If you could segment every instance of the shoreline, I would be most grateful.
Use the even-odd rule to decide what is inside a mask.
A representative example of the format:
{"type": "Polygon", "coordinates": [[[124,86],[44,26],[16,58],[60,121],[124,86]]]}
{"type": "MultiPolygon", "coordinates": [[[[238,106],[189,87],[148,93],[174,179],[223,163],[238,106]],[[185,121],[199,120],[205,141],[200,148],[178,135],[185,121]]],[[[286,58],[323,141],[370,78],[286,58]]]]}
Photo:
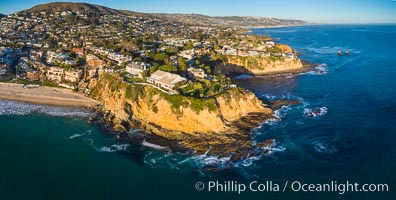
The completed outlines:
{"type": "Polygon", "coordinates": [[[277,71],[260,74],[252,74],[252,75],[257,77],[258,76],[275,76],[290,75],[299,74],[303,73],[308,72],[316,66],[317,66],[317,64],[311,63],[305,61],[301,61],[302,65],[302,68],[298,69],[290,69],[281,71],[277,71]]]}
{"type": "Polygon", "coordinates": [[[302,67],[298,69],[288,69],[275,71],[263,73],[255,74],[257,73],[247,72],[246,73],[240,72],[233,72],[229,73],[229,74],[232,79],[240,75],[247,74],[245,75],[250,75],[254,77],[267,76],[278,76],[291,75],[305,73],[310,71],[315,68],[318,64],[305,61],[301,61],[302,65],[302,67]]]}
{"type": "Polygon", "coordinates": [[[296,27],[313,26],[318,25],[320,24],[315,24],[307,23],[309,24],[295,25],[283,25],[267,26],[262,26],[250,27],[246,27],[242,28],[244,29],[249,33],[253,32],[254,29],[266,29],[283,28],[292,27],[296,27]]]}
{"type": "Polygon", "coordinates": [[[101,103],[97,101],[85,96],[81,94],[75,93],[67,89],[59,88],[55,88],[43,86],[33,87],[26,87],[22,84],[8,83],[0,83],[0,99],[7,100],[16,101],[41,105],[49,106],[72,107],[81,107],[90,109],[94,109],[101,103]]]}

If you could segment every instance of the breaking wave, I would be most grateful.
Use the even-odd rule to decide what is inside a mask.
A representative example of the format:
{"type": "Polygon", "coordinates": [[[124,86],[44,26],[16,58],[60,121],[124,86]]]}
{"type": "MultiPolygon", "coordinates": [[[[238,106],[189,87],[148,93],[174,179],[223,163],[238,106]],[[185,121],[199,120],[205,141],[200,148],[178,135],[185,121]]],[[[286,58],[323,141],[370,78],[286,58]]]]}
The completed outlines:
{"type": "Polygon", "coordinates": [[[212,148],[209,148],[204,154],[198,155],[184,155],[176,153],[170,153],[168,152],[164,154],[151,152],[146,155],[144,162],[152,167],[158,167],[169,166],[175,169],[182,169],[186,166],[197,168],[202,171],[206,171],[217,170],[225,169],[231,167],[248,167],[257,161],[276,152],[280,152],[285,151],[285,147],[276,143],[275,143],[270,146],[266,147],[258,147],[252,150],[251,155],[248,155],[240,160],[233,160],[231,155],[223,157],[215,155],[208,154],[212,148]]]}
{"type": "Polygon", "coordinates": [[[109,153],[121,151],[127,151],[127,150],[130,145],[128,144],[115,144],[108,146],[104,146],[98,147],[94,145],[94,143],[93,139],[87,139],[90,141],[90,145],[98,152],[105,152],[109,153]]]}
{"type": "Polygon", "coordinates": [[[85,131],[84,133],[78,134],[74,134],[70,136],[69,135],[69,139],[73,139],[88,135],[91,135],[92,131],[90,130],[85,131]]]}
{"type": "Polygon", "coordinates": [[[319,107],[321,108],[315,108],[313,109],[309,108],[305,108],[303,112],[303,115],[306,117],[312,117],[316,118],[317,117],[323,116],[327,113],[328,109],[325,107],[319,107]]]}
{"type": "Polygon", "coordinates": [[[87,110],[80,108],[57,107],[47,106],[37,105],[28,103],[13,101],[4,100],[0,100],[0,115],[26,115],[30,114],[35,113],[45,114],[53,116],[73,116],[86,117],[90,115],[92,113],[87,110]]]}
{"type": "Polygon", "coordinates": [[[233,79],[249,79],[255,77],[252,75],[246,74],[242,74],[238,76],[233,79]]]}
{"type": "Polygon", "coordinates": [[[141,144],[146,147],[153,148],[151,149],[164,150],[169,150],[169,149],[168,147],[164,147],[159,145],[148,142],[145,140],[143,140],[143,142],[141,144]]]}
{"type": "Polygon", "coordinates": [[[108,153],[122,151],[127,151],[127,150],[130,145],[128,144],[114,144],[110,146],[103,146],[99,148],[94,148],[99,152],[110,152],[108,153]]]}
{"type": "Polygon", "coordinates": [[[321,63],[323,64],[320,64],[316,66],[310,71],[301,73],[301,75],[324,75],[328,74],[329,68],[328,70],[328,65],[325,63],[321,63]]]}
{"type": "Polygon", "coordinates": [[[336,153],[338,151],[336,147],[332,145],[320,142],[313,142],[313,146],[316,152],[320,153],[324,153],[329,154],[336,153]]]}

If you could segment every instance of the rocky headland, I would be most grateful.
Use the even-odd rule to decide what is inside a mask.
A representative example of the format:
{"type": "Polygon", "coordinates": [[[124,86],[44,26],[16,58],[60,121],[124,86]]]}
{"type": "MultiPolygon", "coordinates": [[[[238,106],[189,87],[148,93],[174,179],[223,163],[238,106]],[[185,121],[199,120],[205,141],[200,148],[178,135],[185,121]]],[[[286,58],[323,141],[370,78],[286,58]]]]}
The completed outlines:
{"type": "Polygon", "coordinates": [[[228,62],[222,65],[218,65],[216,69],[220,71],[225,74],[244,74],[261,75],[274,74],[294,72],[299,72],[305,69],[300,59],[275,58],[271,57],[253,57],[231,56],[227,56],[227,60],[228,62]]]}
{"type": "Polygon", "coordinates": [[[210,98],[197,98],[180,95],[172,95],[166,94],[150,86],[135,84],[128,84],[122,81],[122,78],[115,75],[104,74],[99,80],[91,96],[95,99],[103,103],[102,112],[102,121],[111,125],[112,129],[117,133],[125,132],[132,128],[139,128],[147,134],[153,134],[176,142],[186,149],[191,149],[197,154],[202,154],[206,153],[221,156],[231,156],[232,160],[237,160],[249,155],[253,156],[258,149],[271,146],[275,140],[267,140],[255,145],[251,140],[250,131],[271,116],[273,112],[269,105],[265,104],[252,93],[243,89],[239,88],[230,89],[223,93],[210,98]]]}
{"type": "MultiPolygon", "coordinates": [[[[267,75],[289,73],[298,73],[306,71],[313,66],[307,63],[303,63],[299,58],[294,56],[290,57],[280,56],[281,57],[271,56],[264,56],[260,55],[254,56],[228,55],[227,55],[224,62],[216,66],[216,71],[220,71],[221,73],[229,75],[232,74],[239,74],[262,75],[267,75]]],[[[293,50],[290,46],[281,44],[276,46],[281,50],[282,53],[293,52],[293,50]]]]}

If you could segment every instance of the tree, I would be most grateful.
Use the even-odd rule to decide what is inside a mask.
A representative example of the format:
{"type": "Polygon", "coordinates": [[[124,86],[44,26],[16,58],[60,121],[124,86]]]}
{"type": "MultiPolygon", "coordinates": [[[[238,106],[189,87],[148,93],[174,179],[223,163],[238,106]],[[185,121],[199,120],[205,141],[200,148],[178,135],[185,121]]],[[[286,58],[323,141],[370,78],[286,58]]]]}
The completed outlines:
{"type": "Polygon", "coordinates": [[[161,54],[157,54],[154,56],[154,60],[159,61],[164,61],[166,58],[167,57],[166,54],[160,53],[161,54]]]}
{"type": "Polygon", "coordinates": [[[166,65],[170,64],[170,62],[169,57],[165,57],[164,62],[166,65]]]}
{"type": "Polygon", "coordinates": [[[158,70],[159,66],[158,63],[153,63],[153,66],[150,68],[149,73],[150,75],[154,73],[154,72],[158,70]]]}
{"type": "Polygon", "coordinates": [[[185,71],[187,68],[186,69],[187,65],[183,57],[179,57],[178,60],[178,64],[180,72],[181,71],[185,71]]]}
{"type": "Polygon", "coordinates": [[[189,50],[194,48],[194,46],[191,41],[188,41],[184,47],[184,50],[189,50]]]}
{"type": "Polygon", "coordinates": [[[160,66],[159,69],[160,70],[166,71],[169,72],[176,72],[178,70],[176,66],[170,65],[162,65],[164,66],[160,66]]]}
{"type": "Polygon", "coordinates": [[[193,38],[199,41],[202,41],[203,37],[202,33],[195,33],[192,38],[193,38]]]}
{"type": "Polygon", "coordinates": [[[143,59],[140,57],[136,57],[132,60],[135,62],[143,62],[143,59]]]}

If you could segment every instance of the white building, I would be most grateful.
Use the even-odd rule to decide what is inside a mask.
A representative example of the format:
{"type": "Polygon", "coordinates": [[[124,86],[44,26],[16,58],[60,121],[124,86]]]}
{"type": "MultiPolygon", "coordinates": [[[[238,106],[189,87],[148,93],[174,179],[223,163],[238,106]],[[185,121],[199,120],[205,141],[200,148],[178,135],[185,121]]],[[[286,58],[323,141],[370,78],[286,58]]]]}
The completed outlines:
{"type": "Polygon", "coordinates": [[[175,85],[181,82],[183,82],[187,81],[186,78],[180,76],[176,74],[171,73],[160,70],[155,71],[150,77],[147,78],[147,82],[148,82],[156,86],[172,90],[175,85]]]}
{"type": "Polygon", "coordinates": [[[64,79],[66,80],[74,83],[79,82],[82,75],[82,70],[80,69],[76,69],[72,70],[69,70],[64,72],[64,79]]]}
{"type": "Polygon", "coordinates": [[[142,74],[143,73],[151,68],[151,65],[147,63],[141,62],[132,62],[134,63],[129,63],[126,67],[126,72],[133,76],[139,76],[137,77],[141,78],[143,77],[142,74]]]}
{"type": "Polygon", "coordinates": [[[48,80],[57,82],[61,82],[64,71],[64,69],[59,67],[50,67],[47,72],[46,76],[48,80]]]}

